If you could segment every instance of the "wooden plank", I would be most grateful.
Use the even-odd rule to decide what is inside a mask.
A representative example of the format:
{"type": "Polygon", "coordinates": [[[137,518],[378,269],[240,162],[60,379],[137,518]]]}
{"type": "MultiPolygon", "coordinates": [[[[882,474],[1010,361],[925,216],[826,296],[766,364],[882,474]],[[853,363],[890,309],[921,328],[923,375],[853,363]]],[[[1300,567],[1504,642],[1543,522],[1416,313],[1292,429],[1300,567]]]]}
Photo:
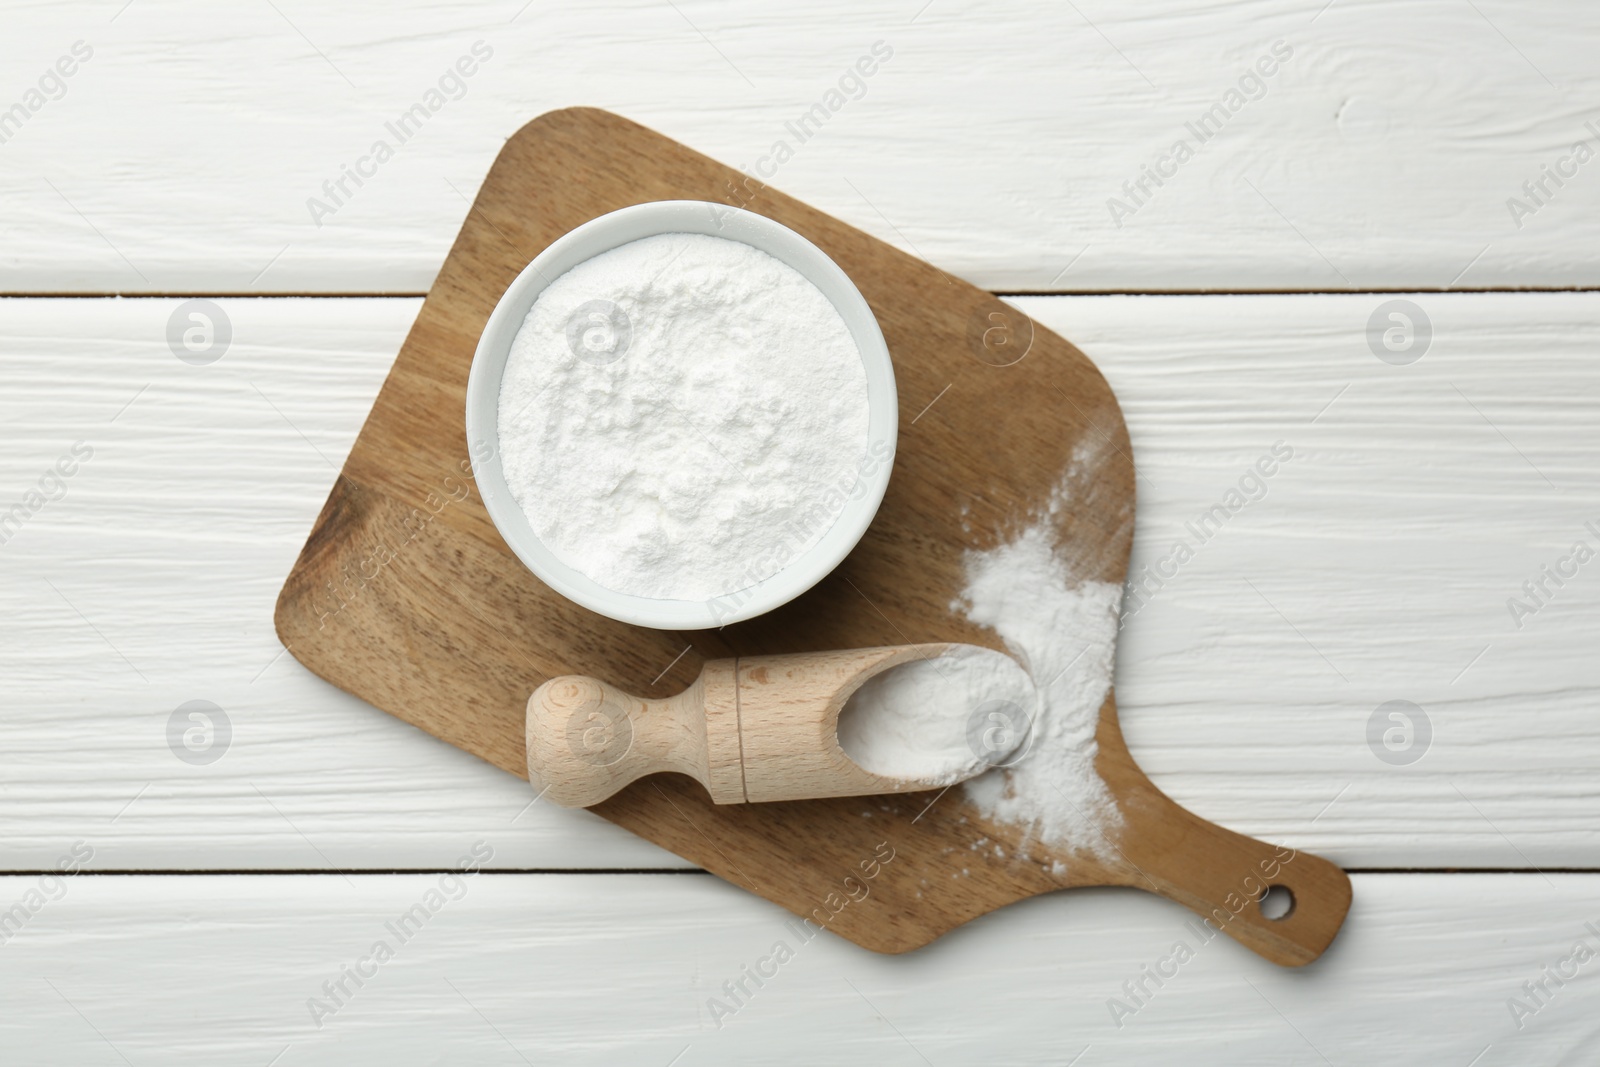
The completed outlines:
{"type": "MultiPolygon", "coordinates": [[[[1417,297],[1440,327],[1438,348],[1408,368],[1373,359],[1362,330],[1379,297],[1056,298],[1022,302],[1030,313],[1084,347],[1116,387],[1142,469],[1135,570],[1225,490],[1279,436],[1307,451],[1126,626],[1119,671],[1122,719],[1136,759],[1180,802],[1235,830],[1331,855],[1346,866],[1594,867],[1600,739],[1594,728],[1596,604],[1587,569],[1516,631],[1504,602],[1569,548],[1597,507],[1591,397],[1600,393],[1594,295],[1417,297]],[[1368,718],[1388,699],[1411,699],[1428,710],[1435,735],[1426,757],[1408,767],[1381,763],[1365,744],[1368,718]],[[1348,686],[1241,582],[1247,575],[1353,682],[1348,686]],[[1556,493],[1447,383],[1453,383],[1566,492],[1556,493]]],[[[656,866],[680,861],[586,814],[527,805],[526,786],[322,684],[279,653],[269,622],[273,595],[330,484],[340,462],[419,303],[413,300],[224,300],[236,328],[232,354],[203,369],[177,362],[162,339],[176,300],[0,300],[0,479],[9,505],[79,438],[97,447],[63,498],[38,513],[0,552],[0,673],[8,682],[0,732],[0,864],[13,870],[47,867],[66,840],[91,823],[106,868],[435,867],[481,836],[495,842],[498,864],[515,867],[656,866]],[[224,706],[238,731],[228,757],[206,767],[179,762],[163,740],[167,717],[191,698],[224,706]],[[304,439],[248,385],[252,380],[305,434],[304,439]],[[93,626],[54,595],[40,576],[53,580],[93,626]],[[96,627],[136,664],[148,683],[110,649],[96,627]]]]}
{"type": "MultiPolygon", "coordinates": [[[[1297,973],[1275,968],[1223,938],[1203,943],[1177,910],[1143,894],[1114,890],[1055,893],[989,915],[934,947],[899,958],[878,957],[825,932],[802,944],[780,909],[705,876],[399,875],[74,877],[5,938],[0,991],[11,1010],[0,1025],[0,1054],[9,1062],[264,1064],[379,1062],[786,1064],[848,1058],[895,1064],[1184,1062],[1197,1064],[1452,1063],[1481,1067],[1581,1061],[1592,1046],[1597,999],[1592,960],[1573,961],[1574,945],[1598,946],[1595,875],[1360,875],[1348,930],[1324,959],[1297,973]],[[735,1004],[723,984],[743,981],[748,993],[735,1004]],[[1548,992],[1533,1002],[1523,984],[1541,982],[1548,992]],[[411,914],[403,944],[389,927],[411,914]],[[377,964],[373,948],[381,940],[394,956],[377,964]],[[1537,1009],[1513,1018],[1513,1000],[1537,1009]],[[343,980],[337,1001],[322,987],[343,980]],[[767,971],[759,987],[745,974],[767,971]],[[778,962],[778,941],[793,954],[778,962]]],[[[27,876],[0,879],[0,905],[48,891],[27,876]]]]}
{"type": "Polygon", "coordinates": [[[128,10],[37,4],[10,13],[0,57],[12,73],[7,108],[80,39],[94,54],[1,145],[0,202],[6,205],[0,292],[423,292],[430,284],[496,151],[514,130],[541,112],[573,105],[604,105],[731,164],[760,168],[783,190],[986,288],[1004,290],[1333,289],[1599,285],[1600,176],[1571,157],[1600,94],[1600,12],[1589,6],[1428,3],[1397,13],[1369,4],[1155,4],[867,5],[833,0],[800,13],[713,0],[670,6],[636,0],[503,12],[408,2],[375,12],[285,2],[232,13],[226,30],[195,0],[145,0],[128,10]],[[475,73],[447,87],[402,139],[389,130],[465,56],[475,73]],[[799,121],[819,103],[828,116],[797,134],[799,121]],[[846,76],[864,56],[875,72],[857,83],[846,76]],[[1194,157],[1177,166],[1170,152],[1183,139],[1194,157]],[[377,165],[371,147],[382,138],[394,155],[377,165]],[[1239,85],[1260,61],[1271,75],[1239,85]],[[313,218],[313,197],[334,211],[313,218]],[[343,168],[367,170],[358,187],[343,168]],[[1144,168],[1168,171],[1158,187],[1144,168]],[[779,140],[793,153],[775,164],[779,140]]]}

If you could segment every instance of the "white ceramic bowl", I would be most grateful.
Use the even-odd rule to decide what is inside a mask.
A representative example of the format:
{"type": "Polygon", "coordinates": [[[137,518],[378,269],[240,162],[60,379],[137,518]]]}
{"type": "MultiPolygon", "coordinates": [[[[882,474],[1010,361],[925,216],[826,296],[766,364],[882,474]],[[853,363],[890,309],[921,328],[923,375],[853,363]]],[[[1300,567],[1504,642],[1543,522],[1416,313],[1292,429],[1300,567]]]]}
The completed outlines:
{"type": "Polygon", "coordinates": [[[466,431],[478,490],[498,531],[525,565],[551,588],[585,607],[616,620],[661,629],[707,629],[751,618],[796,598],[832,571],[857,544],[875,515],[886,490],[893,462],[898,423],[897,393],[890,356],[873,312],[843,270],[816,246],[792,230],[761,215],[715,203],[696,201],[659,201],[627,207],[587,222],[553,242],[513,281],[490,316],[476,350],[466,391],[466,431]],[[705,601],[667,600],[620,593],[607,589],[562,561],[539,539],[505,482],[498,444],[498,399],[510,346],[538,296],[548,284],[585,260],[631,241],[673,232],[704,234],[741,241],[769,254],[799,272],[823,293],[842,317],[860,353],[866,373],[869,420],[866,458],[860,475],[866,491],[852,496],[831,528],[813,546],[770,577],[746,589],[705,601]]]}

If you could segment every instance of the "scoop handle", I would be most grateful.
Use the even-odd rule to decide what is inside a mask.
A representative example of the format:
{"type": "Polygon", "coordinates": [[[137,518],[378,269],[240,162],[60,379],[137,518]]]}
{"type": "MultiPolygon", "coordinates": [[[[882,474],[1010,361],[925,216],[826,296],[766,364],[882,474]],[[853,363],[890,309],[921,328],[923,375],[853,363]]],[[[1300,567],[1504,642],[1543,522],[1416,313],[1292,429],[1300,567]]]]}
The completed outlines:
{"type": "Polygon", "coordinates": [[[594,678],[576,675],[554,677],[538,687],[527,702],[526,753],[530,781],[539,794],[564,807],[583,807],[599,803],[642,776],[664,771],[684,773],[703,783],[716,803],[737,803],[745,800],[738,748],[737,710],[733,695],[734,660],[709,661],[697,681],[681,694],[658,701],[633,696],[594,678]]]}

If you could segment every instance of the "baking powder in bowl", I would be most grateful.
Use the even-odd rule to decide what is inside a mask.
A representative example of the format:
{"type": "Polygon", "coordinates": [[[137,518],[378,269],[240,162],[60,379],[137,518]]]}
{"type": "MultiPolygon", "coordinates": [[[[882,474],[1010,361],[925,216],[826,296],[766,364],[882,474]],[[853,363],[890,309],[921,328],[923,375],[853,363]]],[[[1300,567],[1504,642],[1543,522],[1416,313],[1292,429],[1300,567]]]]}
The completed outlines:
{"type": "Polygon", "coordinates": [[[701,602],[736,592],[773,575],[820,540],[841,513],[861,478],[867,452],[868,392],[862,357],[843,319],[822,292],[796,270],[744,242],[699,234],[668,233],[627,243],[586,261],[556,278],[539,294],[510,348],[498,401],[499,443],[505,482],[540,540],[562,561],[614,593],[701,602]]]}

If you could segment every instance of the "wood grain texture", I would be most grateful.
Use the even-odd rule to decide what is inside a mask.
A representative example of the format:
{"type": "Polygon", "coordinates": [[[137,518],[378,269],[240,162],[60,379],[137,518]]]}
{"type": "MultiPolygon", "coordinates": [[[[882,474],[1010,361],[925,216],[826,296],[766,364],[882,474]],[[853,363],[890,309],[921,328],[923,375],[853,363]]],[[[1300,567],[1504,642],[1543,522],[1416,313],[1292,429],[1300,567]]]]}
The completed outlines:
{"type": "MultiPolygon", "coordinates": [[[[1220,938],[1202,945],[1182,914],[1142,894],[1081,890],[1031,900],[972,924],[910,957],[875,956],[827,933],[801,944],[779,908],[704,876],[479,876],[441,884],[441,876],[78,877],[1,947],[0,994],[11,1009],[0,1022],[0,1054],[9,1063],[341,1066],[352,1063],[740,1064],[760,1066],[837,1061],[1060,1066],[1179,1061],[1207,1065],[1471,1063],[1478,1067],[1583,1062],[1590,1056],[1599,1002],[1589,962],[1518,1028],[1507,1003],[1570,957],[1577,942],[1593,949],[1600,878],[1592,875],[1356,875],[1357,898],[1346,932],[1314,966],[1287,973],[1220,938]],[[359,964],[368,976],[318,1026],[308,1005],[359,964]],[[440,894],[422,926],[401,945],[385,925],[440,894]],[[723,983],[744,981],[748,995],[735,1006],[723,983]],[[394,959],[372,965],[380,939],[396,947],[394,959]],[[1142,982],[1147,992],[1133,1012],[1126,983],[1142,982]],[[774,947],[781,939],[794,957],[774,967],[774,947]],[[1176,963],[1181,940],[1193,955],[1176,963]]],[[[35,878],[0,878],[0,902],[8,906],[38,886],[35,878]]]]}
{"type": "MultiPolygon", "coordinates": [[[[1362,334],[1379,295],[1333,297],[1045,298],[1018,302],[1036,319],[1079,342],[1115,385],[1141,467],[1135,574],[1281,435],[1307,451],[1127,625],[1119,641],[1118,710],[1134,756],[1166,793],[1215,822],[1362,867],[1597,867],[1600,743],[1590,711],[1600,691],[1600,669],[1586,651],[1600,635],[1600,591],[1585,571],[1518,632],[1504,602],[1600,513],[1593,397],[1600,394],[1600,299],[1590,294],[1419,296],[1441,328],[1441,349],[1406,369],[1374,360],[1362,334]],[[1412,766],[1384,765],[1366,746],[1366,720],[1383,701],[1411,698],[1434,717],[1432,748],[1412,766]],[[1248,576],[1352,679],[1347,687],[1289,625],[1242,584],[1248,576]],[[1556,493],[1446,382],[1478,404],[1565,491],[1556,493]]],[[[0,727],[0,867],[38,870],[88,823],[106,868],[432,868],[446,865],[479,836],[495,843],[498,867],[683,867],[685,862],[587,813],[528,804],[525,785],[321,682],[284,655],[267,622],[279,584],[335,475],[354,436],[420,302],[415,300],[225,300],[235,347],[211,368],[179,364],[162,339],[176,300],[0,300],[0,483],[14,500],[76,439],[97,448],[68,491],[0,549],[0,666],[9,699],[0,727]],[[164,724],[178,704],[201,697],[225,707],[236,731],[228,756],[205,768],[180,763],[165,746],[164,724]],[[39,578],[53,580],[95,627],[61,602],[39,578]],[[273,412],[251,380],[302,429],[305,439],[273,412]],[[123,648],[149,681],[132,672],[100,636],[123,648]]]]}
{"type": "Polygon", "coordinates": [[[127,11],[82,3],[12,5],[0,59],[14,73],[1,103],[9,107],[77,39],[95,55],[2,146],[0,292],[423,292],[430,286],[478,184],[508,134],[533,114],[587,104],[622,113],[730,164],[770,170],[776,141],[794,149],[772,180],[801,199],[986,288],[1003,290],[1334,289],[1600,285],[1600,176],[1589,163],[1532,202],[1522,188],[1568,157],[1600,97],[1600,14],[1590,5],[1426,2],[1405,7],[1278,0],[1251,4],[858,3],[833,0],[804,9],[716,0],[478,7],[415,0],[371,10],[283,2],[221,13],[197,0],[142,0],[127,11]],[[1189,130],[1281,39],[1294,53],[1203,145],[1189,130]],[[403,142],[388,130],[480,39],[494,54],[403,142]],[[789,130],[880,40],[894,55],[804,141],[789,130]],[[1198,148],[1118,226],[1107,204],[1158,164],[1180,138],[1198,148]],[[380,138],[395,149],[382,166],[360,163],[380,138]],[[340,179],[350,195],[336,206],[323,185],[340,179]],[[355,165],[370,171],[359,187],[343,177],[355,165]],[[313,196],[337,210],[313,220],[313,196]],[[1513,220],[1510,197],[1536,209],[1513,220]]]}
{"type": "MultiPolygon", "coordinates": [[[[505,770],[527,774],[522,710],[537,688],[557,674],[599,678],[637,696],[663,697],[687,687],[708,659],[948,641],[999,647],[997,636],[955,616],[949,605],[962,594],[962,552],[992,547],[1061,492],[1071,504],[1052,513],[1057,557],[1076,582],[1121,582],[1132,532],[1133,466],[1116,400],[1091,362],[1059,337],[1027,323],[1025,343],[992,344],[993,330],[1018,333],[995,298],[770,189],[744,204],[789,226],[821,248],[855,280],[883,330],[901,392],[916,395],[949,378],[941,421],[899,437],[893,482],[871,527],[845,561],[804,595],[758,618],[710,631],[673,634],[618,623],[569,602],[521,567],[466,487],[468,445],[460,416],[476,339],[505,286],[554,239],[594,217],[640,201],[716,197],[738,173],[620,117],[588,108],[542,115],[512,138],[496,163],[280,596],[274,618],[285,646],[317,674],[505,770]],[[392,582],[375,582],[400,549],[418,547],[392,582]],[[461,505],[448,510],[428,484],[461,485],[461,505]],[[659,672],[650,661],[685,637],[689,647],[659,672]],[[1070,412],[1043,401],[1046,384],[1068,400],[1070,412]]],[[[1326,860],[1243,838],[1179,809],[1147,780],[1127,754],[1110,694],[1099,710],[1097,763],[1122,818],[1097,841],[1043,842],[1029,826],[990,821],[960,792],[934,810],[940,795],[880,797],[870,824],[858,798],[719,807],[700,788],[668,775],[634,783],[590,810],[804,917],[825,906],[836,932],[879,951],[906,952],[989,910],[1048,889],[1092,885],[1132,885],[1173,898],[1277,963],[1303,965],[1324,951],[1349,908],[1349,880],[1326,860]],[[933,873],[887,875],[869,907],[837,909],[839,871],[851,873],[888,840],[929,858],[933,873]],[[943,878],[951,851],[980,838],[1001,847],[977,852],[981,876],[953,885],[943,878]],[[1253,902],[1275,881],[1293,893],[1298,906],[1272,921],[1253,902]]]]}

